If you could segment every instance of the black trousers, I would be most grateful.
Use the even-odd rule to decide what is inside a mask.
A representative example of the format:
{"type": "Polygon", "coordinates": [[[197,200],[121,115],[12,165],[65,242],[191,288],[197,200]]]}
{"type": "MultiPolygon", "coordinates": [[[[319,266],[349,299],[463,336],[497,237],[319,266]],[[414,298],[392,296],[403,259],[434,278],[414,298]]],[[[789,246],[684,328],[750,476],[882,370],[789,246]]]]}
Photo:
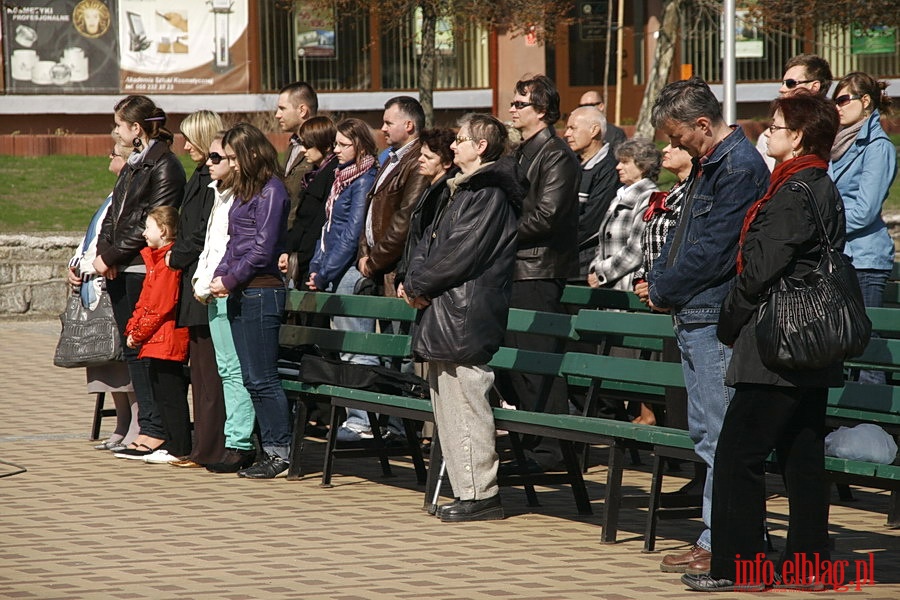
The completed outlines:
{"type": "Polygon", "coordinates": [[[204,465],[220,462],[224,459],[225,447],[224,425],[226,416],[223,387],[217,366],[214,348],[208,325],[189,326],[190,338],[190,369],[194,424],[193,448],[189,457],[193,461],[204,465]]]}
{"type": "Polygon", "coordinates": [[[790,516],[786,544],[780,561],[774,565],[777,573],[781,573],[781,561],[791,560],[799,553],[811,559],[816,552],[822,559],[829,559],[828,525],[829,485],[825,475],[824,458],[825,419],[827,388],[793,388],[764,385],[743,384],[736,386],[735,394],[728,408],[718,442],[715,459],[712,506],[712,559],[710,576],[736,580],[735,560],[738,554],[742,560],[752,560],[758,552],[766,552],[762,530],[766,509],[764,462],[771,451],[775,449],[787,492],[790,516]]]}
{"type": "Polygon", "coordinates": [[[165,442],[160,446],[171,454],[180,458],[190,454],[192,446],[189,409],[187,399],[187,380],[185,376],[183,362],[150,358],[150,380],[154,398],[165,433],[165,442]]]}

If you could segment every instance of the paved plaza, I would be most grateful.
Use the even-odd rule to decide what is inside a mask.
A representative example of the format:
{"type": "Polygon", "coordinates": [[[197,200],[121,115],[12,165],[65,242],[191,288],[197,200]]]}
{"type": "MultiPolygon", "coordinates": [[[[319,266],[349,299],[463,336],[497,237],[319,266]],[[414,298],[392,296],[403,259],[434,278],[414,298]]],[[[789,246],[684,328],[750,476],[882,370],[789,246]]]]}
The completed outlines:
{"type": "MultiPolygon", "coordinates": [[[[300,481],[251,481],[224,474],[116,459],[110,453],[93,450],[88,438],[93,399],[85,393],[83,370],[55,368],[51,360],[59,329],[55,321],[0,321],[0,476],[24,467],[26,472],[0,478],[0,598],[41,599],[118,598],[131,600],[188,598],[454,599],[628,599],[701,597],[681,585],[677,575],[658,572],[661,553],[686,549],[700,529],[699,520],[661,522],[656,553],[641,553],[645,510],[622,508],[618,544],[599,543],[606,454],[601,448],[590,455],[598,460],[587,475],[594,516],[578,517],[569,488],[539,488],[540,507],[528,508],[521,488],[502,489],[506,521],[445,525],[422,510],[423,495],[408,461],[394,460],[396,477],[382,478],[376,459],[337,460],[333,489],[319,487],[323,442],[309,439],[302,457],[304,476],[300,481]]],[[[873,559],[876,583],[847,591],[842,597],[900,599],[900,531],[884,527],[888,493],[856,488],[854,502],[832,506],[831,532],[836,548],[833,559],[850,561],[845,581],[854,580],[854,561],[873,559]]],[[[788,507],[773,476],[769,519],[777,547],[782,547],[788,507]]],[[[650,467],[625,472],[625,493],[647,493],[650,467]]],[[[667,476],[667,489],[676,489],[685,480],[667,476]]],[[[767,596],[797,597],[797,592],[767,592],[767,596]]],[[[752,596],[717,593],[716,600],[752,596]]],[[[113,419],[104,420],[103,434],[108,434],[113,419]]],[[[816,597],[839,596],[830,590],[816,597]]]]}

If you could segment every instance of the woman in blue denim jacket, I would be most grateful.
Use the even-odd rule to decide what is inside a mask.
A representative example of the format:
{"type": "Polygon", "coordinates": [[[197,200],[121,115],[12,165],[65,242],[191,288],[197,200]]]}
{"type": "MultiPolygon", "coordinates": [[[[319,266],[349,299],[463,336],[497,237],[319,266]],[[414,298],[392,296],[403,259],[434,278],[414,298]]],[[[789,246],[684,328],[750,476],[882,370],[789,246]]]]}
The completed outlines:
{"type": "MultiPolygon", "coordinates": [[[[886,83],[877,81],[866,73],[854,72],[845,76],[837,83],[834,95],[841,126],[832,151],[829,173],[842,197],[846,212],[847,237],[844,252],[851,258],[857,273],[865,306],[882,307],[884,289],[893,265],[894,245],[882,216],[882,206],[887,197],[897,169],[897,151],[880,124],[880,113],[890,110],[890,98],[883,93],[886,83]]],[[[885,383],[884,373],[877,371],[861,371],[858,380],[869,383],[885,383]]]]}
{"type": "Polygon", "coordinates": [[[366,218],[366,195],[373,186],[377,169],[376,155],[377,149],[369,128],[362,120],[349,118],[338,123],[335,147],[335,153],[339,161],[331,191],[325,203],[326,220],[321,231],[321,235],[309,267],[310,276],[307,285],[310,290],[333,291],[350,266],[355,264],[359,240],[366,218]]]}
{"type": "Polygon", "coordinates": [[[276,174],[279,168],[276,150],[261,131],[252,125],[240,123],[226,133],[223,140],[224,153],[234,172],[234,201],[229,213],[229,239],[224,256],[215,271],[209,290],[217,297],[228,297],[228,315],[245,386],[250,394],[259,424],[264,455],[256,464],[237,472],[240,477],[260,479],[274,478],[288,470],[291,439],[290,409],[277,372],[278,337],[286,296],[284,278],[278,267],[278,259],[283,250],[290,202],[286,189],[276,174]]]}

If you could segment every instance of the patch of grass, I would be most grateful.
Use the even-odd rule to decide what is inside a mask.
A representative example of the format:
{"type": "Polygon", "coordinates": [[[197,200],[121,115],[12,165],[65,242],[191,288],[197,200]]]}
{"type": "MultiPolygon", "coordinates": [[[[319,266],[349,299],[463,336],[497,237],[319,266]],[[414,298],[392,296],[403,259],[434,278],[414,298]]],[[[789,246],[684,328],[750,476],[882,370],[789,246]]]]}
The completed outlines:
{"type": "MultiPolygon", "coordinates": [[[[81,232],[86,228],[93,213],[111,191],[115,181],[115,175],[108,170],[109,159],[102,157],[67,156],[23,157],[0,156],[0,233],[41,232],[81,232]]],[[[193,171],[195,164],[185,155],[180,157],[188,175],[193,171]]]]}

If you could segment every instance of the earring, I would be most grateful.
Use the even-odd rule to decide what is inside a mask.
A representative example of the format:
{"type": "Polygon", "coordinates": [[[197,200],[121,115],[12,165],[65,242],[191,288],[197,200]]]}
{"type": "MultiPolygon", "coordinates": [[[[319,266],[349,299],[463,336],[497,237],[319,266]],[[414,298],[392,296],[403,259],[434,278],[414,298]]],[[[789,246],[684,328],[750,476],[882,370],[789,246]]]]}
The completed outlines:
{"type": "Polygon", "coordinates": [[[795,158],[799,156],[799,150],[797,149],[793,149],[792,152],[792,158],[795,158]]]}
{"type": "Polygon", "coordinates": [[[142,141],[139,137],[135,137],[137,138],[134,138],[132,143],[135,149],[135,150],[139,150],[142,146],[142,141]]]}

